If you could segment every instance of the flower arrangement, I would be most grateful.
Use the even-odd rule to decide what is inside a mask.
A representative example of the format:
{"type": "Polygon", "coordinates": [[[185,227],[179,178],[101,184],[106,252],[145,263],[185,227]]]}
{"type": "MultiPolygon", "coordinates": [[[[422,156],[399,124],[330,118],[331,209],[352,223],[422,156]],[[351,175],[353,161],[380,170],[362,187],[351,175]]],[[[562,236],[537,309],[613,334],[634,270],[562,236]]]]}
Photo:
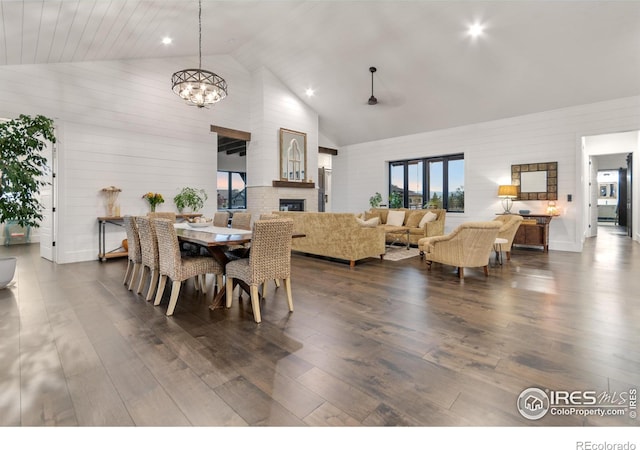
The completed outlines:
{"type": "Polygon", "coordinates": [[[141,197],[149,202],[151,209],[152,212],[154,212],[156,208],[156,205],[163,203],[164,203],[164,199],[162,195],[159,193],[147,192],[141,197]]]}

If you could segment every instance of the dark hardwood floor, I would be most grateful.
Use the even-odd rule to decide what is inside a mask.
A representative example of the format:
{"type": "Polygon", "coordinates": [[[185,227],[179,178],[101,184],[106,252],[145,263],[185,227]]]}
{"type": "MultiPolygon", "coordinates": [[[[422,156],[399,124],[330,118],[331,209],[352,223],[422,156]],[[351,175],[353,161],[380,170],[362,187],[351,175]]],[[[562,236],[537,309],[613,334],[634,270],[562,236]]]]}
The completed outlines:
{"type": "Polygon", "coordinates": [[[640,245],[617,233],[614,227],[603,228],[598,238],[588,240],[583,253],[514,249],[511,260],[491,269],[487,279],[479,269],[466,269],[464,281],[457,279],[454,268],[435,264],[430,273],[418,257],[395,262],[370,259],[350,269],[348,264],[294,254],[292,281],[295,312],[289,315],[284,291],[270,283],[262,308],[263,323],[255,325],[247,295],[229,309],[209,310],[212,288],[206,296],[196,293],[191,282],[183,289],[174,317],[165,317],[169,291],[158,308],[122,286],[126,260],[55,265],[40,258],[37,244],[0,247],[0,256],[18,255],[17,285],[0,291],[0,426],[242,426],[246,425],[327,426],[558,426],[562,425],[637,426],[639,422],[628,417],[547,416],[535,422],[521,417],[516,408],[516,399],[524,388],[621,392],[640,384],[640,245]]]}

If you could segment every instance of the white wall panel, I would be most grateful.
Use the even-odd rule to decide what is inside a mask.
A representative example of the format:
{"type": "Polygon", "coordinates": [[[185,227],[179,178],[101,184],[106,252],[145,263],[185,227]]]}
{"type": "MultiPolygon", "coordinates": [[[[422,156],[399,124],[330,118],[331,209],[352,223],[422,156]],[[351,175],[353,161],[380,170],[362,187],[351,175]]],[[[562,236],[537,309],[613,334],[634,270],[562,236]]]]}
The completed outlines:
{"type": "MultiPolygon", "coordinates": [[[[59,131],[58,214],[57,246],[59,263],[96,259],[98,251],[98,227],[96,217],[105,215],[104,201],[100,189],[114,184],[122,189],[118,199],[122,214],[145,214],[150,209],[141,196],[148,191],[160,192],[166,200],[157,210],[176,211],[172,198],[180,188],[187,185],[205,189],[210,195],[203,212],[211,216],[216,208],[217,139],[209,130],[210,124],[249,131],[250,75],[230,57],[204,57],[203,66],[223,76],[229,84],[229,97],[210,109],[200,109],[185,105],[170,89],[170,79],[173,72],[193,65],[189,58],[0,67],[0,117],[15,117],[19,114],[42,114],[54,119],[59,131]]],[[[107,236],[107,250],[117,246],[124,237],[123,229],[110,227],[107,236]]]]}
{"type": "MultiPolygon", "coordinates": [[[[559,199],[558,204],[563,214],[551,222],[550,246],[553,249],[580,251],[582,241],[581,224],[582,180],[580,136],[640,129],[640,97],[627,98],[461,127],[342,147],[338,156],[333,158],[334,211],[361,211],[368,208],[368,198],[378,190],[386,198],[388,187],[387,161],[460,153],[465,153],[465,214],[447,214],[446,227],[449,231],[464,221],[492,219],[502,208],[496,196],[498,184],[510,183],[510,169],[512,164],[557,161],[559,170],[558,187],[559,199]],[[567,202],[567,194],[573,194],[573,202],[567,202]]],[[[545,211],[546,202],[516,202],[513,210],[526,209],[541,213],[545,211]]]]}

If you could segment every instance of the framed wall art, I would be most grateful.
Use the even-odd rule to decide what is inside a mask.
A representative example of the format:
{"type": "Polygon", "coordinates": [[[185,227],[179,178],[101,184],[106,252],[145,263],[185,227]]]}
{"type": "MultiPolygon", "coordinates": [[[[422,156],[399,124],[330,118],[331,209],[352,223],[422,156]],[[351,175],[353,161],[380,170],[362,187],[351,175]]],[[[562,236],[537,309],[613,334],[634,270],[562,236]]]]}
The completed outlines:
{"type": "Polygon", "coordinates": [[[302,182],[306,181],[307,175],[307,137],[306,133],[280,128],[280,179],[284,181],[297,182],[302,182]]]}

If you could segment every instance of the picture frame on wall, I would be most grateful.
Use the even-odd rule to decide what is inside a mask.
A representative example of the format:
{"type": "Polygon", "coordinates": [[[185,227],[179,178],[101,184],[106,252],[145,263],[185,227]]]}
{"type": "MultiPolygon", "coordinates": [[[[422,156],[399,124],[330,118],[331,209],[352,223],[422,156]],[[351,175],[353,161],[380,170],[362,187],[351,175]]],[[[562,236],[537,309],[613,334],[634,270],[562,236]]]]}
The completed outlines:
{"type": "Polygon", "coordinates": [[[280,179],[285,181],[300,182],[305,182],[307,173],[307,133],[281,128],[280,129],[280,179]]]}

